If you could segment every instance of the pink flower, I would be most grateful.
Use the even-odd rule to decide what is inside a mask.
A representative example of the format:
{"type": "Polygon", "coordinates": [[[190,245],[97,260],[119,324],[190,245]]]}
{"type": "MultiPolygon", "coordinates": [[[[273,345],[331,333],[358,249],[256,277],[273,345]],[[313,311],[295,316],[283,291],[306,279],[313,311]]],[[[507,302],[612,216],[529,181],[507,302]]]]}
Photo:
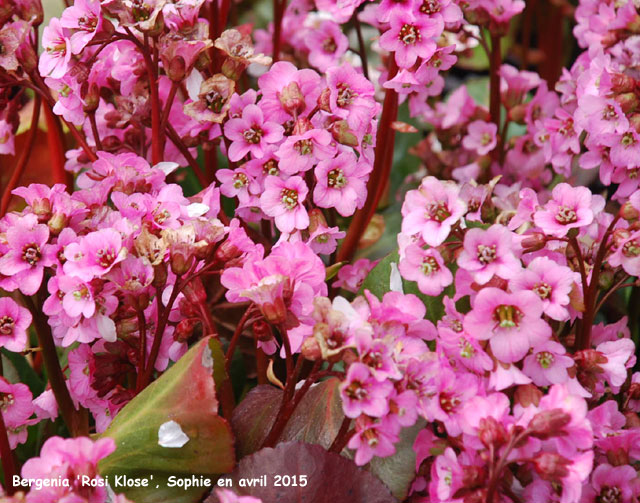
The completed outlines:
{"type": "Polygon", "coordinates": [[[113,229],[104,229],[92,232],[82,237],[79,243],[71,243],[64,248],[64,255],[66,259],[64,266],[65,274],[76,277],[84,281],[89,281],[96,277],[102,276],[109,272],[116,264],[124,260],[127,255],[127,250],[124,246],[120,233],[113,229]]]}
{"type": "MultiPolygon", "coordinates": [[[[493,430],[496,428],[503,429],[510,419],[509,415],[510,407],[509,399],[502,393],[492,393],[486,396],[475,396],[466,401],[461,412],[461,420],[460,424],[464,434],[465,444],[473,448],[481,448],[485,447],[481,439],[488,430],[493,430]]],[[[491,434],[486,436],[490,438],[491,434]]]]}
{"type": "Polygon", "coordinates": [[[53,246],[46,244],[49,238],[49,230],[46,224],[35,224],[35,217],[27,216],[20,219],[6,231],[6,237],[8,249],[5,255],[0,258],[0,274],[12,277],[17,286],[24,295],[32,295],[37,292],[42,282],[45,266],[53,265],[53,246]]]}
{"type": "Polygon", "coordinates": [[[299,70],[290,62],[279,61],[272,65],[268,72],[260,76],[257,82],[262,93],[262,98],[260,102],[260,107],[264,113],[270,120],[281,124],[292,118],[294,109],[300,117],[309,112],[315,107],[322,88],[320,84],[320,77],[314,70],[308,69],[299,70]],[[294,89],[298,97],[302,96],[302,100],[292,104],[282,99],[285,88],[294,89]]]}
{"type": "Polygon", "coordinates": [[[458,265],[471,273],[475,282],[482,285],[486,283],[495,275],[508,280],[521,270],[521,263],[513,253],[512,233],[505,227],[496,223],[487,229],[474,228],[467,231],[464,240],[464,248],[457,261],[458,265]]]}
{"type": "Polygon", "coordinates": [[[485,155],[494,149],[497,144],[497,126],[496,124],[478,120],[473,122],[468,125],[468,134],[463,138],[462,145],[468,150],[477,152],[480,155],[485,155]]]}
{"type": "Polygon", "coordinates": [[[424,249],[418,245],[412,244],[405,249],[405,256],[400,261],[398,268],[402,276],[406,279],[412,281],[416,281],[419,289],[423,294],[431,296],[437,296],[441,294],[443,290],[453,282],[453,275],[449,269],[445,264],[441,255],[435,248],[430,248],[424,249]]]}
{"type": "Polygon", "coordinates": [[[261,499],[250,496],[239,496],[232,491],[227,489],[218,488],[214,490],[220,503],[262,503],[261,499]]]}
{"type": "Polygon", "coordinates": [[[332,21],[327,20],[322,22],[318,28],[311,30],[304,39],[305,44],[309,50],[309,62],[320,71],[324,72],[330,67],[338,65],[340,59],[347,51],[349,44],[347,36],[343,34],[338,24],[332,21]]]}
{"type": "Polygon", "coordinates": [[[306,229],[309,225],[309,217],[303,203],[308,193],[308,189],[303,179],[298,176],[291,177],[286,180],[273,176],[268,176],[265,182],[265,189],[260,198],[260,204],[263,211],[269,216],[274,217],[276,225],[281,232],[290,233],[295,229],[306,229]]]}
{"type": "Polygon", "coordinates": [[[615,251],[609,256],[608,261],[611,266],[616,267],[621,266],[627,274],[634,276],[640,276],[640,231],[636,231],[621,241],[615,251]]]}
{"type": "Polygon", "coordinates": [[[334,287],[341,288],[354,293],[358,292],[367,274],[374,268],[378,261],[374,261],[364,258],[356,260],[353,264],[347,264],[340,268],[337,277],[338,278],[333,284],[334,287]]]}
{"type": "Polygon", "coordinates": [[[296,326],[299,322],[299,318],[310,315],[313,310],[313,297],[326,295],[325,268],[321,259],[305,244],[301,242],[294,243],[284,242],[272,250],[271,254],[266,258],[249,260],[241,267],[232,267],[225,270],[221,277],[221,282],[228,290],[226,297],[231,302],[239,302],[250,300],[256,303],[267,320],[272,323],[286,323],[290,326],[296,326]]]}
{"type": "Polygon", "coordinates": [[[357,362],[351,365],[348,370],[344,382],[340,384],[340,390],[344,412],[347,417],[356,418],[363,414],[374,417],[381,417],[387,414],[389,410],[388,405],[388,398],[393,387],[392,383],[386,380],[380,381],[376,380],[372,374],[371,370],[364,364],[357,362]]]}
{"type": "Polygon", "coordinates": [[[67,72],[69,68],[72,52],[69,31],[63,27],[59,19],[53,17],[44,29],[42,36],[42,44],[44,51],[40,57],[38,69],[42,76],[58,79],[62,78],[67,72]]]}
{"type": "Polygon", "coordinates": [[[324,208],[334,207],[340,215],[347,217],[352,215],[356,209],[362,207],[366,199],[366,183],[372,167],[368,162],[358,160],[353,152],[343,152],[335,158],[321,161],[315,169],[315,174],[317,182],[313,195],[314,203],[318,206],[324,208]]]}
{"type": "Polygon", "coordinates": [[[543,229],[544,232],[555,237],[564,237],[570,229],[583,227],[590,224],[593,221],[594,215],[591,207],[592,203],[592,195],[588,188],[584,187],[573,187],[566,183],[560,183],[552,190],[552,198],[545,206],[534,213],[534,221],[537,226],[543,229]]]}
{"type": "Polygon", "coordinates": [[[284,130],[280,125],[274,122],[265,121],[262,110],[257,105],[247,105],[243,111],[241,118],[230,119],[224,126],[224,135],[232,141],[228,154],[231,161],[238,161],[249,153],[258,158],[262,157],[268,144],[278,142],[282,139],[284,130]]]}
{"type": "Polygon", "coordinates": [[[94,38],[95,34],[101,30],[103,19],[101,12],[100,2],[96,0],[79,0],[70,7],[64,10],[60,19],[60,25],[64,28],[70,29],[76,31],[70,36],[71,49],[74,54],[79,54],[90,41],[94,38]]]}
{"type": "Polygon", "coordinates": [[[551,336],[551,330],[549,326],[541,317],[543,309],[542,303],[538,296],[531,292],[525,291],[511,294],[497,288],[489,287],[481,290],[475,299],[472,310],[464,317],[464,330],[475,338],[481,340],[489,339],[491,349],[496,358],[507,363],[516,362],[522,359],[531,347],[544,343],[551,336]]]}
{"type": "Polygon", "coordinates": [[[570,302],[569,295],[575,281],[575,273],[567,267],[558,264],[554,261],[546,257],[537,257],[524,269],[511,278],[509,285],[513,292],[528,290],[537,294],[543,302],[544,313],[554,320],[562,321],[568,319],[569,315],[567,307],[570,302]]]}
{"type": "Polygon", "coordinates": [[[332,141],[331,135],[328,131],[319,129],[312,129],[302,134],[289,136],[282,144],[276,152],[278,159],[278,164],[282,172],[290,175],[309,170],[321,160],[326,160],[332,158],[335,152],[335,146],[332,141]]]}
{"type": "Polygon", "coordinates": [[[11,297],[2,297],[0,300],[0,347],[3,347],[10,351],[16,352],[20,352],[25,350],[27,346],[27,330],[32,321],[32,316],[30,312],[18,304],[11,297]]]}
{"type": "Polygon", "coordinates": [[[346,119],[350,127],[357,132],[364,133],[369,125],[373,116],[376,112],[376,103],[374,99],[374,85],[348,63],[336,67],[328,68],[327,73],[327,84],[330,92],[329,101],[331,112],[342,119],[346,119]]]}
{"type": "Polygon", "coordinates": [[[443,18],[432,18],[425,16],[414,17],[410,11],[396,10],[390,16],[390,28],[380,38],[380,46],[384,49],[395,53],[395,60],[400,68],[409,68],[413,66],[418,58],[428,59],[435,53],[437,46],[434,39],[440,36],[444,28],[443,18]]]}
{"type": "Polygon", "coordinates": [[[613,466],[605,463],[596,467],[593,472],[591,478],[591,484],[586,486],[583,490],[583,497],[582,501],[585,503],[597,503],[609,500],[623,502],[631,502],[637,499],[640,494],[640,482],[638,479],[636,470],[631,466],[627,465],[617,466],[613,466]]]}
{"type": "Polygon", "coordinates": [[[33,398],[28,386],[22,383],[10,384],[4,377],[0,377],[0,406],[5,423],[9,428],[14,429],[27,424],[29,419],[33,414],[35,410],[32,401],[33,398]]]}
{"type": "Polygon", "coordinates": [[[460,188],[456,184],[449,182],[443,182],[434,177],[429,176],[423,179],[419,189],[407,192],[402,208],[402,232],[411,235],[420,234],[425,243],[431,246],[438,246],[443,243],[448,236],[452,227],[466,212],[467,206],[459,197],[460,188]]]}
{"type": "Polygon", "coordinates": [[[394,432],[390,430],[388,422],[384,419],[377,421],[373,421],[364,415],[356,421],[356,432],[350,440],[347,447],[356,451],[354,461],[358,466],[362,466],[368,463],[374,456],[381,457],[386,457],[395,453],[394,443],[398,442],[398,437],[394,432]]]}
{"type": "Polygon", "coordinates": [[[534,348],[532,354],[528,355],[524,360],[523,372],[532,379],[535,384],[539,386],[548,386],[552,384],[562,384],[568,380],[568,376],[567,369],[574,366],[575,362],[571,357],[565,356],[566,351],[563,345],[553,341],[546,341],[546,342],[534,348]]]}
{"type": "Polygon", "coordinates": [[[40,503],[64,501],[99,503],[105,502],[108,496],[106,487],[89,487],[82,484],[82,476],[87,476],[91,480],[101,479],[98,470],[98,462],[112,453],[115,449],[115,442],[110,438],[104,438],[94,441],[86,437],[81,437],[66,439],[59,437],[51,437],[43,445],[39,457],[29,459],[23,466],[21,474],[24,479],[45,480],[58,479],[66,481],[68,486],[58,485],[44,485],[39,489],[32,487],[27,500],[34,503],[40,503]]]}

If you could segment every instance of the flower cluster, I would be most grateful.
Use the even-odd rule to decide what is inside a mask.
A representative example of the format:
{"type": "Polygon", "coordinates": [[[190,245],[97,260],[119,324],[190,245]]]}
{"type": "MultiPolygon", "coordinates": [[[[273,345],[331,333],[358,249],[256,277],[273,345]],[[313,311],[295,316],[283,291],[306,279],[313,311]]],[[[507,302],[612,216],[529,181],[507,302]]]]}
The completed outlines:
{"type": "MultiPolygon", "coordinates": [[[[532,70],[531,33],[512,38],[515,18],[530,32],[533,10],[521,0],[274,1],[274,22],[256,29],[242,2],[199,0],[77,0],[40,30],[44,17],[39,0],[0,1],[0,154],[16,154],[16,136],[31,113],[31,125],[0,200],[0,349],[13,367],[0,380],[0,451],[8,502],[128,502],[102,485],[82,486],[82,476],[101,481],[97,463],[117,449],[111,437],[89,440],[161,387],[146,387],[170,369],[199,341],[211,343],[193,368],[214,370],[215,394],[202,410],[227,419],[230,444],[248,448],[235,435],[254,430],[257,450],[291,440],[289,422],[317,421],[302,404],[313,385],[334,386],[326,424],[317,424],[318,440],[331,453],[346,453],[378,477],[375,458],[394,457],[410,443],[416,460],[399,499],[428,503],[549,503],[633,502],[640,499],[640,377],[636,359],[638,292],[640,285],[640,193],[636,155],[640,153],[640,7],[637,1],[580,0],[574,12],[568,2],[554,2],[553,12],[576,13],[575,39],[584,51],[558,79],[532,70]],[[36,141],[41,109],[45,116],[54,184],[18,186],[36,141]],[[477,58],[477,52],[487,57],[486,99],[453,69],[477,58]],[[25,478],[67,482],[18,494],[9,479],[17,446],[25,478]],[[420,131],[410,151],[422,167],[407,174],[394,143],[399,135],[420,131]],[[259,415],[255,395],[281,397],[259,415]],[[505,63],[502,44],[522,41],[505,63]],[[280,389],[253,394],[248,388],[269,383],[280,389]],[[77,147],[65,150],[67,130],[77,147]],[[228,19],[251,21],[228,29],[228,19]],[[73,439],[57,437],[64,425],[73,439]]],[[[258,503],[260,494],[216,488],[207,501],[258,503]]],[[[151,407],[138,407],[140,422],[151,407]]]]}

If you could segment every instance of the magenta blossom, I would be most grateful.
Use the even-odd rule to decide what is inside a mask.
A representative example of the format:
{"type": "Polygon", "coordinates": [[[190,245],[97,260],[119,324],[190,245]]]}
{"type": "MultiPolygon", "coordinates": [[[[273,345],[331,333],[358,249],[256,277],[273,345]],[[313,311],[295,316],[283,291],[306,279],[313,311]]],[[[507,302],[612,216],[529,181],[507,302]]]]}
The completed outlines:
{"type": "Polygon", "coordinates": [[[367,366],[361,363],[353,363],[349,368],[345,380],[340,386],[340,391],[342,399],[344,412],[347,417],[356,418],[363,414],[374,417],[381,417],[388,413],[388,398],[392,390],[392,386],[391,382],[386,380],[380,381],[376,380],[367,366]]]}
{"type": "Polygon", "coordinates": [[[324,208],[334,207],[340,215],[347,217],[352,215],[356,209],[362,207],[366,199],[366,183],[370,172],[372,168],[370,164],[362,160],[358,160],[353,152],[344,152],[332,159],[321,161],[316,168],[315,173],[317,181],[313,196],[314,203],[318,206],[324,208]]]}
{"type": "Polygon", "coordinates": [[[42,44],[44,51],[39,60],[38,70],[43,77],[50,77],[56,79],[62,78],[67,72],[69,68],[72,52],[69,30],[65,29],[58,18],[52,18],[48,25],[44,29],[42,36],[42,44]]]}
{"type": "Polygon", "coordinates": [[[124,260],[127,255],[127,250],[124,246],[120,233],[112,229],[104,229],[87,234],[77,243],[70,243],[64,250],[65,261],[64,268],[65,274],[76,277],[84,281],[89,281],[95,277],[102,276],[107,273],[118,263],[124,260]]]}
{"type": "Polygon", "coordinates": [[[332,158],[335,152],[335,146],[332,141],[331,135],[328,131],[319,129],[312,129],[302,134],[289,136],[282,144],[276,152],[278,159],[278,165],[283,173],[291,175],[306,171],[310,169],[320,161],[332,158]]]}
{"type": "Polygon", "coordinates": [[[570,302],[569,295],[576,280],[574,271],[565,266],[560,265],[546,257],[537,257],[526,268],[513,276],[509,284],[513,292],[529,290],[537,294],[543,302],[544,313],[554,320],[563,321],[569,318],[568,306],[570,302]]]}
{"type": "Polygon", "coordinates": [[[565,355],[566,351],[563,345],[553,341],[547,341],[542,344],[534,348],[532,354],[528,355],[524,360],[523,372],[532,379],[535,384],[539,386],[548,386],[552,384],[561,384],[566,382],[569,378],[567,369],[575,365],[574,360],[570,357],[565,355]]]}
{"type": "Polygon", "coordinates": [[[346,119],[352,129],[363,132],[366,130],[376,110],[376,103],[374,99],[374,87],[372,83],[359,73],[350,64],[345,64],[338,67],[333,67],[327,70],[327,84],[329,88],[329,103],[331,111],[340,118],[346,119]]]}
{"type": "Polygon", "coordinates": [[[552,199],[542,208],[535,212],[534,217],[535,224],[548,234],[557,237],[564,237],[570,229],[583,227],[590,224],[593,220],[594,216],[592,209],[592,195],[588,188],[584,187],[573,187],[566,183],[560,183],[552,190],[552,199]]]}
{"type": "Polygon", "coordinates": [[[411,244],[405,250],[405,256],[400,261],[398,268],[402,276],[406,279],[412,281],[416,281],[419,289],[423,294],[431,296],[437,296],[441,294],[443,290],[453,282],[453,276],[450,270],[445,264],[441,254],[434,248],[424,249],[417,245],[411,244]]]}
{"type": "Polygon", "coordinates": [[[390,22],[390,27],[380,38],[380,46],[384,49],[395,53],[395,60],[400,68],[409,68],[413,66],[418,58],[429,59],[438,49],[434,39],[440,36],[444,28],[444,23],[441,17],[432,18],[424,16],[413,16],[410,11],[397,10],[391,13],[390,22]]]}
{"type": "Polygon", "coordinates": [[[402,232],[412,235],[420,234],[425,243],[431,246],[438,246],[443,243],[448,236],[452,227],[467,212],[467,205],[459,197],[460,189],[456,184],[449,182],[443,182],[434,177],[427,177],[422,180],[419,190],[408,191],[402,207],[402,232]]]}
{"type": "Polygon", "coordinates": [[[49,230],[47,225],[40,224],[34,225],[35,220],[31,215],[20,219],[6,231],[8,250],[4,256],[0,257],[0,274],[11,277],[22,293],[26,295],[33,295],[38,291],[43,279],[44,267],[52,265],[54,261],[54,246],[46,244],[49,238],[49,230]]]}
{"type": "Polygon", "coordinates": [[[265,189],[260,198],[260,204],[264,212],[275,219],[275,224],[281,232],[289,233],[296,229],[306,229],[309,225],[309,217],[303,203],[308,193],[308,189],[303,179],[298,176],[294,176],[286,180],[273,176],[268,176],[265,182],[265,189]]]}
{"type": "Polygon", "coordinates": [[[480,290],[473,304],[473,308],[464,318],[464,330],[475,338],[481,340],[489,339],[491,349],[496,358],[506,363],[516,362],[522,359],[531,347],[541,344],[550,338],[551,332],[549,325],[541,318],[543,308],[541,300],[532,292],[524,291],[512,294],[496,288],[490,287],[480,290]]]}
{"type": "Polygon", "coordinates": [[[261,109],[255,105],[247,105],[243,111],[242,117],[229,120],[224,127],[224,132],[226,137],[232,140],[228,154],[231,161],[238,161],[249,153],[258,158],[262,157],[268,144],[277,142],[281,140],[283,135],[283,128],[279,124],[265,120],[261,109]]]}
{"type": "Polygon", "coordinates": [[[339,60],[346,52],[349,46],[349,42],[347,36],[342,33],[339,25],[332,21],[326,20],[321,23],[317,29],[311,30],[304,40],[306,45],[309,50],[309,62],[315,67],[322,72],[326,71],[329,68],[338,64],[339,60]]]}
{"type": "Polygon", "coordinates": [[[468,134],[463,138],[462,145],[468,150],[477,152],[480,155],[486,155],[496,147],[497,143],[497,124],[480,121],[474,121],[468,125],[468,134]]]}
{"type": "Polygon", "coordinates": [[[514,254],[514,246],[512,240],[512,233],[502,225],[495,224],[488,229],[472,228],[466,234],[464,240],[464,248],[458,259],[458,265],[471,273],[475,282],[482,285],[486,283],[495,275],[507,280],[516,275],[521,268],[521,264],[514,254]]]}
{"type": "Polygon", "coordinates": [[[16,352],[20,352],[25,350],[27,346],[27,330],[32,321],[32,315],[28,310],[22,307],[9,297],[2,297],[0,300],[0,347],[3,347],[10,351],[16,352]]]}

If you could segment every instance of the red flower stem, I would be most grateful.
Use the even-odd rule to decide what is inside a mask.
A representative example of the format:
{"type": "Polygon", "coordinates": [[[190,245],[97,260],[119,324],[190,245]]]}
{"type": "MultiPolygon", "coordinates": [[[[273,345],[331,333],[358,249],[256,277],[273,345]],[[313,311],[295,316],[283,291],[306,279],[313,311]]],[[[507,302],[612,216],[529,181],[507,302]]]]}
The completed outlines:
{"type": "Polygon", "coordinates": [[[348,442],[355,432],[355,429],[349,430],[352,420],[351,418],[345,417],[342,422],[337,435],[333,442],[327,451],[339,454],[346,446],[348,442]]]}
{"type": "Polygon", "coordinates": [[[89,116],[92,132],[97,150],[99,151],[103,150],[103,149],[98,129],[95,115],[95,111],[88,114],[89,116]]]}
{"type": "Polygon", "coordinates": [[[181,140],[179,136],[171,124],[167,122],[166,129],[170,140],[187,160],[188,163],[203,188],[209,185],[205,176],[200,167],[187,148],[181,140]]]}
{"type": "Polygon", "coordinates": [[[147,345],[146,342],[146,323],[145,316],[143,311],[137,310],[138,327],[139,337],[140,339],[138,360],[138,369],[136,383],[136,388],[139,388],[141,384],[141,380],[144,373],[145,366],[146,350],[147,345]]]}
{"type": "Polygon", "coordinates": [[[31,297],[23,296],[25,304],[31,313],[33,318],[36,333],[48,378],[62,417],[71,435],[75,437],[88,435],[88,425],[86,411],[76,409],[70,396],[60,364],[50,327],[40,307],[36,306],[31,297]]]}
{"type": "Polygon", "coordinates": [[[522,33],[522,42],[521,65],[521,70],[527,70],[529,62],[529,53],[531,46],[532,25],[534,12],[537,6],[537,0],[529,0],[526,4],[524,15],[522,33]]]}
{"type": "Polygon", "coordinates": [[[632,281],[627,283],[623,283],[631,276],[625,274],[618,282],[609,289],[601,299],[596,307],[595,312],[597,314],[611,295],[621,289],[629,287],[636,286],[636,282],[632,281]]]}
{"type": "Polygon", "coordinates": [[[220,7],[220,25],[219,23],[220,34],[226,27],[227,22],[230,8],[231,4],[231,0],[222,0],[222,3],[220,7]]]}
{"type": "MultiPolygon", "coordinates": [[[[217,328],[210,311],[205,300],[199,304],[199,309],[202,316],[202,319],[207,331],[207,335],[211,335],[217,338],[218,334],[217,328]]],[[[212,274],[217,274],[217,271],[211,271],[212,274]]]]}
{"type": "Polygon", "coordinates": [[[147,363],[141,378],[137,383],[136,391],[139,392],[147,386],[151,379],[160,348],[163,334],[167,324],[172,307],[179,294],[182,289],[190,280],[180,283],[181,276],[178,276],[177,278],[166,306],[161,308],[162,292],[160,288],[156,288],[156,301],[158,305],[157,320],[152,346],[147,363]]]}
{"type": "Polygon", "coordinates": [[[8,440],[8,431],[5,424],[2,412],[0,409],[0,455],[4,476],[4,486],[9,496],[13,495],[17,491],[13,484],[13,478],[16,473],[15,459],[8,440]]]}
{"type": "Polygon", "coordinates": [[[166,101],[164,111],[163,113],[160,127],[161,131],[164,131],[168,122],[169,117],[172,104],[179,86],[179,83],[172,81],[171,87],[166,101]]]}
{"type": "Polygon", "coordinates": [[[149,83],[151,103],[151,118],[152,140],[152,165],[157,164],[163,160],[163,152],[162,148],[163,140],[163,132],[160,128],[161,122],[161,107],[158,88],[157,76],[155,70],[155,66],[151,57],[151,52],[148,41],[148,36],[145,35],[143,45],[128,27],[123,27],[129,36],[128,40],[134,43],[143,57],[145,64],[149,83]]]}
{"type": "MultiPolygon", "coordinates": [[[[337,262],[349,262],[355,253],[359,242],[373,216],[384,191],[391,170],[392,158],[389,152],[393,153],[395,135],[395,131],[391,126],[392,122],[396,119],[398,107],[398,95],[393,89],[386,89],[382,112],[377,132],[374,163],[372,172],[367,183],[367,198],[363,207],[356,212],[349,226],[347,234],[337,255],[337,262]]],[[[396,74],[398,69],[394,57],[390,55],[388,63],[388,79],[392,79],[396,74]]]]}
{"type": "MultiPolygon", "coordinates": [[[[502,63],[501,44],[501,35],[491,33],[491,40],[490,65],[490,114],[492,122],[496,125],[499,132],[500,128],[500,67],[502,63]]],[[[497,148],[494,152],[498,153],[497,148]]]]}
{"type": "Polygon", "coordinates": [[[359,11],[357,10],[353,13],[353,18],[354,26],[356,31],[359,47],[359,55],[361,60],[363,72],[365,78],[369,79],[368,66],[368,62],[366,50],[366,47],[362,33],[361,26],[358,16],[359,11]]]}
{"type": "Polygon", "coordinates": [[[286,0],[273,0],[274,23],[273,44],[273,63],[279,61],[280,54],[281,50],[281,37],[282,21],[284,14],[286,10],[287,2],[286,0]]]}
{"type": "MultiPolygon", "coordinates": [[[[519,434],[512,435],[506,447],[496,465],[488,484],[486,503],[494,503],[498,500],[497,487],[501,479],[502,472],[509,463],[508,457],[512,450],[517,445],[526,437],[530,434],[530,430],[526,429],[519,434]]],[[[493,464],[493,457],[491,461],[493,464]]]]}
{"type": "Polygon", "coordinates": [[[44,113],[47,125],[47,136],[49,152],[52,165],[53,179],[54,183],[60,183],[69,187],[71,186],[69,174],[64,170],[65,159],[65,153],[64,134],[58,116],[54,114],[52,108],[49,104],[45,104],[44,113]]]}
{"type": "Polygon", "coordinates": [[[234,352],[243,330],[246,323],[253,311],[252,306],[249,306],[244,313],[239,321],[237,326],[231,339],[225,357],[225,370],[228,372],[230,368],[233,357],[234,352]]]}
{"type": "Polygon", "coordinates": [[[38,127],[38,123],[41,106],[41,97],[37,94],[34,100],[32,116],[26,144],[21,153],[11,177],[5,189],[0,202],[0,218],[5,214],[9,206],[12,196],[11,192],[16,188],[25,169],[33,149],[38,127]]]}
{"type": "Polygon", "coordinates": [[[577,342],[577,349],[588,349],[590,346],[591,332],[596,313],[596,306],[601,268],[607,251],[609,247],[609,240],[618,221],[621,217],[619,212],[607,229],[600,244],[593,266],[590,283],[586,292],[584,301],[585,311],[582,321],[582,332],[577,342]]]}
{"type": "Polygon", "coordinates": [[[583,290],[583,295],[586,295],[588,288],[587,280],[587,276],[584,259],[580,246],[576,238],[574,237],[568,239],[568,242],[572,247],[576,256],[578,263],[581,279],[583,290]]]}

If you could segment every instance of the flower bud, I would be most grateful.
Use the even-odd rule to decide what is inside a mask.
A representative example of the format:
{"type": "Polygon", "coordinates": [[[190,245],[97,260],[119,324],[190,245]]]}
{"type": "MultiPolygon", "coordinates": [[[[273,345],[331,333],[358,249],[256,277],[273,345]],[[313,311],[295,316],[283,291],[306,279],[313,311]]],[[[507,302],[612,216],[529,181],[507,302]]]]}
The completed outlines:
{"type": "Polygon", "coordinates": [[[315,208],[309,211],[309,231],[311,234],[319,228],[327,227],[327,223],[325,218],[321,210],[317,208],[315,208]]]}
{"type": "Polygon", "coordinates": [[[273,339],[273,335],[271,327],[268,323],[263,320],[256,320],[252,325],[252,329],[255,339],[262,342],[267,342],[273,339]]]}
{"type": "Polygon", "coordinates": [[[537,232],[532,233],[526,236],[521,243],[523,249],[523,253],[529,253],[541,250],[546,246],[546,237],[543,233],[537,232]]]}
{"type": "Polygon", "coordinates": [[[621,447],[615,450],[607,450],[606,454],[607,460],[612,466],[621,466],[626,465],[630,463],[629,455],[627,450],[621,447]]]}
{"type": "Polygon", "coordinates": [[[197,304],[204,304],[206,301],[206,293],[200,277],[196,277],[187,283],[187,285],[183,288],[183,292],[187,300],[192,303],[197,304]]]}
{"type": "Polygon", "coordinates": [[[174,82],[179,83],[185,78],[186,74],[186,63],[183,57],[177,54],[170,62],[167,71],[169,78],[174,82]]]}
{"type": "Polygon", "coordinates": [[[620,210],[620,214],[623,219],[627,221],[631,221],[636,220],[640,217],[640,212],[628,201],[623,204],[620,210]]]}
{"type": "Polygon", "coordinates": [[[640,418],[637,413],[636,413],[632,411],[628,411],[624,413],[626,419],[625,428],[630,429],[635,428],[639,428],[640,426],[640,418]]]}
{"type": "Polygon", "coordinates": [[[610,269],[606,269],[601,272],[598,283],[601,289],[605,290],[605,291],[612,287],[615,279],[614,271],[610,269]]]}
{"type": "Polygon", "coordinates": [[[341,144],[353,147],[358,147],[358,141],[357,137],[351,130],[348,125],[347,121],[343,120],[339,120],[332,123],[330,131],[334,140],[341,144]]]}
{"type": "Polygon", "coordinates": [[[635,90],[636,83],[634,78],[628,75],[621,73],[614,73],[611,77],[611,88],[612,92],[616,94],[629,93],[635,90]]]}
{"type": "Polygon", "coordinates": [[[195,328],[199,321],[197,318],[188,318],[180,321],[176,327],[173,336],[175,341],[180,342],[185,342],[189,340],[193,334],[195,328]]]}
{"type": "Polygon", "coordinates": [[[314,127],[310,120],[306,118],[298,118],[294,125],[293,132],[294,135],[301,135],[309,131],[314,128],[314,127]]]}
{"type": "Polygon", "coordinates": [[[562,409],[554,409],[550,410],[545,410],[540,412],[533,417],[529,423],[528,428],[532,432],[531,435],[535,437],[543,440],[563,434],[562,430],[571,420],[571,416],[563,411],[562,409]]]}
{"type": "Polygon", "coordinates": [[[223,75],[230,79],[234,81],[238,81],[247,67],[246,63],[236,58],[226,58],[223,63],[221,67],[221,71],[223,75]]]}
{"type": "Polygon", "coordinates": [[[330,88],[325,88],[321,93],[318,99],[317,104],[320,109],[321,110],[331,114],[330,99],[330,88]]]}
{"type": "Polygon", "coordinates": [[[170,265],[173,273],[179,276],[188,272],[194,263],[194,257],[190,246],[186,245],[182,246],[178,243],[172,247],[170,258],[170,265]]]}
{"type": "MultiPolygon", "coordinates": [[[[87,84],[87,88],[85,92],[82,97],[84,102],[83,109],[84,113],[92,113],[98,108],[100,99],[99,87],[94,83],[90,83],[92,84],[87,84]]],[[[83,90],[85,87],[83,84],[83,90]]]]}
{"type": "Polygon", "coordinates": [[[38,63],[38,58],[31,44],[27,41],[24,41],[16,50],[16,57],[18,61],[26,73],[30,74],[33,71],[37,69],[38,63]]]}
{"type": "Polygon", "coordinates": [[[482,443],[487,447],[492,445],[495,447],[499,447],[505,444],[507,440],[507,432],[503,425],[494,418],[490,416],[489,417],[480,419],[478,431],[478,436],[482,443]]]}
{"type": "Polygon", "coordinates": [[[285,323],[287,319],[287,308],[282,297],[279,296],[274,298],[274,302],[265,302],[259,306],[262,314],[268,322],[276,325],[285,323]]]}
{"type": "Polygon", "coordinates": [[[532,404],[538,406],[539,402],[543,395],[542,391],[536,386],[532,384],[529,384],[518,386],[515,392],[514,397],[514,402],[525,408],[532,404]]]}
{"type": "Polygon", "coordinates": [[[569,474],[568,466],[570,462],[567,458],[555,453],[546,452],[538,455],[533,461],[535,470],[542,479],[549,481],[557,481],[565,477],[569,474]]]}
{"type": "Polygon", "coordinates": [[[290,83],[285,87],[284,87],[279,96],[280,102],[285,110],[290,114],[296,116],[300,114],[305,110],[306,104],[304,97],[298,84],[295,81],[290,83]]]}
{"type": "Polygon", "coordinates": [[[154,268],[154,275],[153,279],[152,284],[155,288],[162,288],[166,285],[168,274],[167,266],[165,262],[162,262],[152,268],[154,268]]]}
{"type": "Polygon", "coordinates": [[[308,360],[313,361],[321,360],[322,358],[321,350],[317,340],[313,337],[307,337],[304,341],[301,348],[301,353],[304,358],[308,360]]]}
{"type": "Polygon", "coordinates": [[[508,112],[508,116],[510,121],[520,124],[524,124],[524,122],[526,115],[528,105],[518,104],[510,109],[508,112]]]}
{"type": "Polygon", "coordinates": [[[630,92],[626,93],[620,94],[614,98],[621,108],[625,114],[630,114],[637,109],[639,102],[638,98],[634,92],[630,92]]]}
{"type": "Polygon", "coordinates": [[[47,223],[47,225],[51,233],[52,234],[57,236],[63,229],[67,227],[68,222],[68,218],[65,214],[57,212],[51,217],[47,223]]]}

